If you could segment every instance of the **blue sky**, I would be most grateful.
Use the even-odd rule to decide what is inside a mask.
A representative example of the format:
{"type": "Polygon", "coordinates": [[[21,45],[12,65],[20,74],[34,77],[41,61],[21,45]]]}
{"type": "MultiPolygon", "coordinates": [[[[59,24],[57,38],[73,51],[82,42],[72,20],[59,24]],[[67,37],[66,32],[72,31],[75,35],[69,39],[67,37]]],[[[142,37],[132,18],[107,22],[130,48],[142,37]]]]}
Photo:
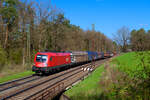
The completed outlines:
{"type": "Polygon", "coordinates": [[[134,29],[138,29],[143,28],[146,30],[150,29],[150,0],[36,0],[39,4],[39,2],[43,3],[41,4],[47,6],[50,2],[51,1],[52,5],[56,5],[56,7],[62,10],[67,18],[71,21],[71,24],[74,24],[80,26],[83,30],[91,29],[91,24],[95,24],[95,27],[96,31],[99,31],[103,33],[109,37],[112,38],[112,34],[117,32],[117,30],[123,26],[126,26],[130,28],[130,30],[134,29]]]}

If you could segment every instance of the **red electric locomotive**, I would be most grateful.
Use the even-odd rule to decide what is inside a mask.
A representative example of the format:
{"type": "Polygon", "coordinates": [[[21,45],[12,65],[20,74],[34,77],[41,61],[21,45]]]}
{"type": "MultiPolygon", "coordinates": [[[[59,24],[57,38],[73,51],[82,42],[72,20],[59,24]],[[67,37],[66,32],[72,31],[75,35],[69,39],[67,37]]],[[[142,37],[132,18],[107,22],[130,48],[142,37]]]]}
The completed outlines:
{"type": "Polygon", "coordinates": [[[37,73],[41,72],[44,73],[48,73],[55,70],[59,70],[61,67],[66,66],[66,65],[71,63],[71,59],[70,55],[71,57],[70,53],[61,53],[45,52],[38,52],[35,56],[34,60],[34,64],[32,68],[32,72],[33,71],[37,73]]]}

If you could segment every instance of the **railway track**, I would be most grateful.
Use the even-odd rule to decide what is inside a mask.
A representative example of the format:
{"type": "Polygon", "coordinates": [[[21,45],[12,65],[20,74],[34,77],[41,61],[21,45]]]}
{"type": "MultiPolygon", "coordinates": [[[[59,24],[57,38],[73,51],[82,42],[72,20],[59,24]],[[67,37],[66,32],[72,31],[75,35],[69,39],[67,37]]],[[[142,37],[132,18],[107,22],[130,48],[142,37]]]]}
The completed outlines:
{"type": "Polygon", "coordinates": [[[38,76],[33,75],[23,78],[15,80],[2,84],[0,84],[0,92],[13,88],[27,83],[30,82],[37,80],[41,78],[43,78],[43,76],[38,76]]]}
{"type": "Polygon", "coordinates": [[[35,76],[36,77],[31,77],[31,76],[21,79],[6,83],[0,85],[0,99],[4,100],[6,99],[10,100],[14,100],[18,99],[23,100],[33,99],[35,100],[44,99],[49,97],[52,98],[65,89],[70,85],[71,85],[77,81],[83,79],[83,77],[88,75],[90,70],[84,70],[89,68],[93,70],[97,68],[97,66],[106,61],[106,59],[104,60],[94,62],[96,63],[91,63],[83,65],[73,68],[69,69],[59,73],[45,77],[35,76]]]}
{"type": "Polygon", "coordinates": [[[6,90],[0,92],[0,99],[7,99],[17,95],[21,93],[26,92],[26,91],[36,87],[50,81],[53,81],[54,79],[58,79],[57,78],[62,76],[62,77],[67,74],[71,72],[76,71],[78,69],[80,69],[80,67],[75,67],[77,68],[73,68],[73,69],[62,72],[60,72],[60,73],[45,77],[39,79],[32,82],[28,82],[19,86],[15,87],[15,86],[6,90]]]}

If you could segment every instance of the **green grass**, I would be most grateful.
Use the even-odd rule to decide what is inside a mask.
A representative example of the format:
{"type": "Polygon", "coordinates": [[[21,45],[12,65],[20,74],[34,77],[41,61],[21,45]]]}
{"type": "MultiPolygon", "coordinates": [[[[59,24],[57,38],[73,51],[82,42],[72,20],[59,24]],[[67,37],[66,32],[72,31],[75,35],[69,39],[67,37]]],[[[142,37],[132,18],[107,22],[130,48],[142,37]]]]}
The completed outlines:
{"type": "Polygon", "coordinates": [[[9,81],[16,79],[25,77],[33,74],[35,72],[30,71],[26,71],[21,73],[20,73],[8,76],[7,76],[0,78],[0,83],[6,82],[9,81]]]}
{"type": "Polygon", "coordinates": [[[112,60],[113,63],[117,65],[116,66],[122,71],[126,71],[129,75],[130,73],[127,71],[131,70],[129,71],[134,70],[135,70],[137,62],[137,59],[135,59],[135,55],[137,55],[133,52],[131,53],[127,53],[120,56],[112,60]]]}
{"type": "Polygon", "coordinates": [[[100,75],[101,77],[103,70],[104,72],[104,66],[100,66],[102,67],[97,68],[90,76],[83,81],[76,85],[72,88],[64,93],[72,99],[70,100],[100,100],[100,90],[99,85],[100,75]]]}
{"type": "Polygon", "coordinates": [[[144,71],[142,70],[145,70],[144,67],[143,63],[144,64],[145,64],[149,71],[150,62],[149,61],[150,57],[149,52],[129,52],[131,53],[127,53],[120,56],[112,60],[112,63],[116,65],[120,71],[127,73],[130,77],[136,77],[136,76],[138,77],[145,78],[147,77],[144,71]],[[144,63],[141,62],[142,59],[144,63]]]}
{"type": "Polygon", "coordinates": [[[129,76],[134,77],[136,75],[136,71],[141,69],[139,68],[141,67],[137,67],[138,61],[138,59],[136,57],[136,53],[134,52],[130,52],[132,53],[127,53],[120,56],[112,60],[112,63],[117,64],[114,66],[117,66],[119,70],[128,74],[129,76]]]}

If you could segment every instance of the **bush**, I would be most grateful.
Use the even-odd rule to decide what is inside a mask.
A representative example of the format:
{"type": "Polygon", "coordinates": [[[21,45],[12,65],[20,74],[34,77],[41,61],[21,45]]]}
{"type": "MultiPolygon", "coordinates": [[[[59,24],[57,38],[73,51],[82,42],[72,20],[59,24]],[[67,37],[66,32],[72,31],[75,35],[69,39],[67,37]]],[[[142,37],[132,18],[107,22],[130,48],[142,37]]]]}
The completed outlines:
{"type": "Polygon", "coordinates": [[[103,93],[109,97],[113,100],[150,100],[150,84],[149,86],[150,80],[150,53],[149,51],[146,51],[142,52],[134,52],[125,54],[118,57],[112,60],[112,61],[114,65],[112,68],[110,67],[107,68],[108,71],[106,71],[105,75],[102,76],[104,77],[101,81],[101,83],[104,89],[103,88],[103,93]]]}
{"type": "Polygon", "coordinates": [[[36,54],[38,51],[34,50],[32,51],[31,60],[31,64],[34,60],[34,58],[36,54]]]}
{"type": "Polygon", "coordinates": [[[17,49],[12,49],[11,51],[10,49],[9,55],[9,59],[12,64],[21,64],[22,60],[22,49],[19,49],[15,50],[17,49]]]}
{"type": "Polygon", "coordinates": [[[103,74],[100,81],[100,86],[101,90],[104,95],[105,99],[106,97],[108,98],[103,100],[150,100],[150,94],[149,81],[143,81],[140,79],[133,77],[132,78],[127,75],[126,73],[122,72],[119,71],[115,66],[111,67],[110,66],[105,68],[106,70],[103,74]]]}
{"type": "Polygon", "coordinates": [[[137,71],[138,75],[138,78],[143,79],[141,80],[150,79],[150,52],[148,51],[144,51],[146,52],[136,52],[136,59],[138,60],[137,63],[137,68],[142,67],[141,70],[137,71]]]}
{"type": "Polygon", "coordinates": [[[2,70],[4,66],[7,62],[7,57],[6,53],[2,47],[0,45],[0,72],[2,70]]]}

